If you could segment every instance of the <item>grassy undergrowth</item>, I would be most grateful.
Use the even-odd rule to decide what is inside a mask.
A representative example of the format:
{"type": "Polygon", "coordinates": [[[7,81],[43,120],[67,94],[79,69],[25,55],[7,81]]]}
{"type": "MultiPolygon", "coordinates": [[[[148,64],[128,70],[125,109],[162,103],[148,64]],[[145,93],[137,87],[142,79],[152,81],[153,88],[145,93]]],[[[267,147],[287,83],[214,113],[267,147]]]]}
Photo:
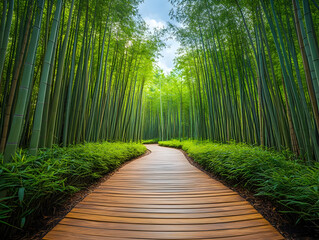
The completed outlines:
{"type": "Polygon", "coordinates": [[[42,151],[36,157],[30,156],[23,151],[16,155],[12,163],[0,163],[0,227],[1,237],[7,237],[13,234],[18,230],[28,226],[47,214],[53,209],[63,203],[69,196],[85,187],[89,185],[106,174],[117,168],[126,161],[144,153],[146,149],[142,144],[128,143],[114,143],[105,142],[101,143],[89,143],[77,145],[66,148],[61,148],[57,147],[50,150],[42,151]]]}
{"type": "Polygon", "coordinates": [[[166,146],[180,148],[187,152],[189,156],[202,166],[207,170],[219,176],[231,184],[238,184],[252,191],[258,195],[266,196],[281,207],[282,212],[292,219],[297,223],[301,221],[307,224],[313,224],[319,228],[319,165],[318,163],[313,166],[307,166],[300,161],[293,158],[291,154],[264,150],[260,147],[254,147],[243,144],[237,144],[233,143],[227,144],[220,144],[211,142],[189,141],[185,141],[171,140],[173,141],[159,142],[160,146],[166,146]]]}
{"type": "Polygon", "coordinates": [[[159,139],[149,139],[147,140],[142,140],[142,143],[145,144],[153,144],[158,143],[159,139]]]}

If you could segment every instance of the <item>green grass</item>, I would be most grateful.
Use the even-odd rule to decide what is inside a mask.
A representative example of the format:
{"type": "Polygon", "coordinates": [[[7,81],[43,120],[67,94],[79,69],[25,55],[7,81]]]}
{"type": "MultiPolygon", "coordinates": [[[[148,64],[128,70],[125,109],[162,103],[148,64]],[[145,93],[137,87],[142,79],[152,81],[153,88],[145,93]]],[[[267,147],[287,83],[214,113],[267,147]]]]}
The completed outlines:
{"type": "Polygon", "coordinates": [[[149,139],[147,140],[142,140],[142,143],[145,144],[154,144],[158,143],[159,139],[149,139]]]}
{"type": "Polygon", "coordinates": [[[305,223],[313,224],[319,227],[319,164],[317,163],[313,166],[307,166],[301,161],[295,158],[288,152],[278,152],[265,150],[260,147],[255,147],[243,144],[234,144],[236,143],[222,144],[210,142],[171,140],[166,142],[158,142],[162,146],[181,148],[186,151],[191,158],[202,166],[208,171],[218,175],[229,183],[234,185],[238,184],[259,195],[267,197],[281,207],[281,212],[291,218],[297,223],[301,220],[305,223]]]}
{"type": "Polygon", "coordinates": [[[70,196],[76,192],[88,186],[106,174],[117,168],[126,161],[144,153],[146,149],[142,144],[128,143],[114,143],[104,142],[102,143],[91,143],[81,144],[65,148],[56,147],[50,150],[42,151],[36,157],[30,156],[22,151],[16,155],[13,162],[4,164],[1,156],[2,163],[0,165],[0,231],[2,237],[12,236],[18,229],[25,228],[36,221],[39,218],[49,213],[53,208],[62,204],[70,196]]]}

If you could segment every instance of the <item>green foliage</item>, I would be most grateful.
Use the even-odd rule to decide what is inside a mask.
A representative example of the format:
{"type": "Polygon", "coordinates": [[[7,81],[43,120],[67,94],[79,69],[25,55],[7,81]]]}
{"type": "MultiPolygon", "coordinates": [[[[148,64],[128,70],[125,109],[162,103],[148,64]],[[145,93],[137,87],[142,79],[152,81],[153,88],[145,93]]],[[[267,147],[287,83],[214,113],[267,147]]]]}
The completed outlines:
{"type": "Polygon", "coordinates": [[[117,168],[124,162],[140,155],[144,153],[146,149],[143,145],[134,143],[115,143],[104,142],[100,143],[89,143],[76,145],[65,148],[56,147],[50,150],[42,151],[36,156],[31,156],[23,151],[18,152],[12,162],[0,165],[0,230],[3,237],[10,235],[18,228],[22,228],[31,224],[39,217],[43,216],[59,205],[63,203],[67,197],[92,183],[104,175],[117,168]]]}
{"type": "Polygon", "coordinates": [[[227,144],[223,144],[210,142],[190,141],[185,141],[181,142],[176,140],[158,143],[162,146],[181,148],[187,152],[191,158],[205,168],[207,171],[212,172],[228,182],[232,184],[240,185],[250,190],[254,191],[257,195],[266,196],[276,203],[282,206],[282,212],[290,214],[296,222],[302,220],[311,222],[318,226],[319,222],[319,163],[312,166],[307,166],[302,163],[298,159],[294,159],[290,152],[279,152],[266,150],[260,147],[255,147],[244,144],[237,144],[233,143],[227,144]]]}
{"type": "Polygon", "coordinates": [[[10,161],[17,148],[29,148],[30,153],[36,155],[39,148],[51,148],[52,144],[63,144],[63,146],[85,142],[108,141],[138,141],[142,139],[142,100],[144,85],[152,75],[154,63],[159,50],[163,45],[159,32],[149,32],[146,24],[138,13],[138,6],[142,0],[125,0],[121,1],[103,0],[80,1],[76,0],[32,1],[23,0],[13,5],[15,1],[0,1],[1,18],[0,25],[0,153],[5,152],[5,160],[10,161]]]}
{"type": "Polygon", "coordinates": [[[172,71],[170,74],[166,75],[161,71],[157,70],[152,78],[146,84],[144,92],[144,97],[143,101],[144,107],[143,116],[144,114],[143,131],[143,139],[153,139],[157,138],[161,140],[167,140],[173,138],[182,138],[190,135],[191,129],[187,116],[189,116],[189,101],[191,92],[190,92],[188,87],[185,83],[177,70],[172,71]]]}
{"type": "MultiPolygon", "coordinates": [[[[176,148],[181,149],[182,149],[184,144],[186,147],[186,144],[190,142],[192,141],[183,141],[184,142],[182,142],[178,140],[173,139],[175,140],[165,141],[160,141],[157,143],[161,146],[164,146],[176,148]]],[[[191,142],[194,143],[195,143],[195,141],[193,141],[191,142]]]]}
{"type": "Polygon", "coordinates": [[[305,158],[311,165],[313,161],[319,161],[318,131],[319,127],[319,88],[318,83],[319,61],[315,61],[319,55],[317,39],[318,27],[318,11],[309,0],[276,1],[234,0],[170,0],[173,6],[169,16],[178,22],[175,26],[171,24],[169,29],[180,43],[173,73],[167,76],[157,75],[152,86],[145,93],[144,122],[144,138],[158,138],[162,140],[177,138],[212,140],[226,143],[231,140],[273,148],[279,151],[288,148],[301,158],[305,158]]]}
{"type": "Polygon", "coordinates": [[[142,140],[142,143],[145,144],[153,144],[158,143],[159,139],[149,139],[147,140],[142,140]]]}

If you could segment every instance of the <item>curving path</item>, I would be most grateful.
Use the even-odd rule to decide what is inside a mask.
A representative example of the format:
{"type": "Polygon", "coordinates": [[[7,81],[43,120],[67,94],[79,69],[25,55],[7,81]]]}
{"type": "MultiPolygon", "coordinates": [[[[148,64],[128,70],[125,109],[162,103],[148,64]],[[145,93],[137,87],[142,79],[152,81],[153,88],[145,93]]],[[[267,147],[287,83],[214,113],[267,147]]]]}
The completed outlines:
{"type": "Polygon", "coordinates": [[[90,240],[119,239],[222,239],[240,240],[257,239],[284,239],[251,205],[236,193],[191,165],[181,152],[175,149],[160,147],[156,145],[147,145],[152,153],[128,164],[123,167],[74,208],[53,230],[46,235],[43,239],[55,239],[59,240],[70,239],[90,240]]]}

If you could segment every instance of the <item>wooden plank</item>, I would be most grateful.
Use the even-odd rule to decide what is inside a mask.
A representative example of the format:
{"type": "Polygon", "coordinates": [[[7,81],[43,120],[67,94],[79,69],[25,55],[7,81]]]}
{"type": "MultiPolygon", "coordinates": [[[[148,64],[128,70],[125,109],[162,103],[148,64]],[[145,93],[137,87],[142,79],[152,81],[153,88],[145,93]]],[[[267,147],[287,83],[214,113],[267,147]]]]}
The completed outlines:
{"type": "MultiPolygon", "coordinates": [[[[107,240],[112,239],[116,240],[139,239],[148,239],[146,238],[133,238],[112,236],[112,237],[105,236],[101,236],[81,234],[66,232],[55,231],[54,233],[50,233],[50,236],[47,236],[43,238],[44,240],[55,239],[67,239],[88,240],[107,240]]],[[[219,239],[222,240],[251,240],[249,239],[258,240],[280,240],[285,239],[281,236],[277,236],[275,235],[271,232],[262,232],[264,233],[254,234],[248,234],[240,236],[225,237],[217,238],[218,237],[212,238],[213,237],[205,238],[196,238],[194,239],[209,240],[219,239]]],[[[189,238],[186,235],[180,238],[176,238],[174,239],[192,240],[195,238],[189,238]]],[[[156,238],[159,239],[165,239],[165,235],[163,233],[162,238],[156,238]]],[[[151,239],[153,238],[148,238],[151,239]]],[[[168,238],[171,239],[173,238],[168,238]]]]}
{"type": "Polygon", "coordinates": [[[152,204],[140,204],[139,202],[135,203],[127,204],[129,203],[120,203],[108,202],[110,203],[102,202],[91,202],[87,201],[87,202],[82,201],[81,204],[89,205],[94,206],[115,207],[128,208],[134,208],[161,209],[199,209],[216,208],[232,206],[244,205],[248,205],[248,203],[244,201],[230,202],[213,203],[203,204],[187,204],[189,205],[181,204],[171,204],[167,205],[163,204],[156,204],[158,205],[152,204]]]}
{"type": "Polygon", "coordinates": [[[247,201],[246,201],[233,191],[208,176],[190,164],[180,151],[151,145],[151,154],[131,162],[123,167],[81,202],[50,232],[43,239],[83,239],[87,240],[122,239],[212,239],[234,240],[259,239],[284,239],[247,201]]]}
{"type": "Polygon", "coordinates": [[[238,194],[232,191],[216,191],[212,192],[208,191],[204,192],[190,192],[180,193],[182,192],[174,193],[165,193],[145,192],[141,192],[135,193],[137,192],[117,191],[104,191],[99,189],[93,192],[101,194],[106,194],[112,196],[119,196],[126,197],[130,196],[139,197],[160,196],[158,197],[166,196],[173,197],[188,196],[195,197],[193,196],[200,197],[208,196],[225,195],[229,195],[238,194]]]}
{"type": "MultiPolygon", "coordinates": [[[[256,232],[260,235],[271,230],[269,226],[260,226],[247,228],[233,229],[227,229],[208,231],[199,231],[189,232],[181,231],[183,232],[175,231],[170,232],[150,231],[134,231],[124,230],[102,229],[98,229],[85,227],[60,225],[56,227],[56,231],[63,232],[73,232],[79,234],[84,234],[88,235],[106,237],[110,237],[115,236],[123,238],[127,237],[128,238],[164,239],[184,239],[186,235],[189,238],[194,239],[209,238],[207,237],[215,238],[230,237],[237,236],[250,235],[252,234],[257,235],[256,232]]],[[[272,236],[276,236],[275,232],[272,236]]]]}
{"type": "Polygon", "coordinates": [[[221,216],[217,218],[192,218],[194,219],[189,218],[185,219],[177,218],[170,219],[150,218],[137,218],[123,217],[109,216],[105,216],[90,214],[85,214],[77,213],[72,211],[65,217],[70,218],[88,220],[92,221],[107,222],[129,223],[150,224],[200,224],[215,223],[234,222],[244,220],[258,219],[262,218],[260,214],[256,213],[237,216],[221,216]]]}
{"type": "Polygon", "coordinates": [[[83,209],[94,209],[102,211],[124,212],[138,212],[159,213],[202,213],[219,212],[223,212],[247,209],[245,210],[253,209],[253,207],[247,204],[243,204],[230,206],[220,207],[210,208],[212,207],[202,208],[150,208],[142,207],[138,208],[134,207],[123,207],[105,206],[86,204],[81,203],[77,205],[77,207],[83,209]]]}
{"type": "Polygon", "coordinates": [[[231,231],[227,232],[227,230],[220,231],[196,232],[150,232],[128,231],[123,231],[109,230],[105,231],[101,230],[97,231],[94,229],[82,229],[79,227],[75,227],[70,231],[57,230],[53,233],[48,235],[43,239],[119,239],[117,238],[124,239],[184,239],[182,240],[189,239],[246,239],[244,240],[251,239],[257,240],[264,239],[270,240],[279,239],[283,239],[283,237],[279,236],[274,232],[269,231],[269,229],[264,228],[260,227],[255,229],[253,228],[248,231],[231,231]]]}
{"type": "Polygon", "coordinates": [[[257,226],[263,226],[268,225],[267,221],[263,219],[249,220],[238,221],[231,224],[227,223],[217,223],[213,224],[211,223],[207,224],[175,225],[161,224],[163,225],[153,224],[143,224],[127,223],[97,222],[85,220],[77,219],[72,219],[64,218],[59,224],[65,225],[80,226],[93,228],[100,229],[100,228],[105,229],[129,230],[152,231],[194,231],[213,230],[232,229],[245,228],[257,226]]]}
{"type": "Polygon", "coordinates": [[[103,196],[105,195],[111,197],[119,197],[124,198],[122,197],[129,198],[176,198],[196,198],[213,197],[228,196],[233,195],[237,195],[237,193],[233,192],[227,192],[199,194],[181,194],[183,193],[177,194],[167,194],[163,193],[161,194],[137,193],[133,194],[125,193],[121,192],[113,193],[105,191],[95,191],[96,195],[99,196],[103,196]]]}
{"type": "Polygon", "coordinates": [[[179,204],[185,205],[192,204],[205,204],[214,203],[229,202],[244,201],[242,198],[237,195],[231,196],[218,197],[210,198],[203,198],[191,199],[187,198],[181,199],[171,199],[173,198],[168,199],[150,198],[152,199],[144,198],[140,199],[132,198],[110,197],[112,196],[106,197],[94,195],[91,195],[86,198],[85,198],[83,202],[106,202],[104,203],[112,202],[130,204],[130,203],[149,204],[166,204],[166,205],[178,203],[179,204]]]}
{"type": "Polygon", "coordinates": [[[173,219],[171,218],[180,219],[184,219],[184,218],[188,219],[209,218],[213,218],[227,216],[237,216],[250,214],[255,213],[254,209],[247,210],[249,209],[233,210],[221,212],[212,212],[192,213],[188,212],[180,213],[163,213],[157,212],[159,213],[154,214],[154,212],[149,213],[131,212],[127,211],[125,212],[121,212],[103,211],[96,209],[87,209],[79,207],[72,209],[73,214],[74,213],[89,214],[103,216],[129,217],[132,218],[136,217],[137,218],[146,218],[169,219],[173,219]]]}

